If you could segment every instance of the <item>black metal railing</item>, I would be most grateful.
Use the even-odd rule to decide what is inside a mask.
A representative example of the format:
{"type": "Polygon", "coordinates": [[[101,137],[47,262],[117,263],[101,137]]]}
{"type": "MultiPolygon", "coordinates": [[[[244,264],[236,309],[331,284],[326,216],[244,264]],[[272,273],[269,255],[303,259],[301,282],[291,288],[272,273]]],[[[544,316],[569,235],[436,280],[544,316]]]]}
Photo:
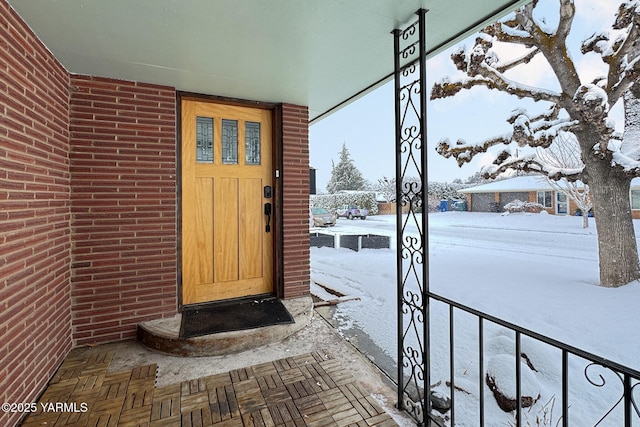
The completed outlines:
{"type": "Polygon", "coordinates": [[[425,355],[429,354],[429,343],[427,306],[422,298],[428,290],[428,269],[424,266],[428,257],[428,242],[423,231],[428,229],[428,217],[417,214],[426,206],[426,155],[426,104],[426,10],[420,9],[417,13],[419,19],[402,30],[394,29],[395,109],[396,131],[396,165],[397,269],[398,285],[397,290],[398,312],[398,406],[419,420],[431,411],[430,400],[424,398],[424,390],[429,390],[429,370],[425,368],[425,355]],[[407,205],[409,214],[403,218],[402,210],[407,205]],[[418,235],[407,232],[414,227],[418,229],[418,235]]]}
{"type": "MultiPolygon", "coordinates": [[[[486,423],[485,399],[490,397],[485,396],[486,366],[485,332],[489,323],[512,333],[514,337],[513,356],[516,374],[512,380],[515,386],[515,408],[511,411],[514,417],[512,426],[540,425],[566,426],[575,425],[610,426],[631,426],[640,422],[640,411],[639,402],[636,395],[640,389],[640,372],[610,360],[559,341],[435,294],[428,293],[427,298],[431,303],[427,305],[433,308],[433,302],[444,304],[449,314],[449,378],[447,383],[450,393],[451,408],[448,413],[448,424],[452,426],[456,424],[456,409],[455,390],[461,389],[456,383],[456,342],[456,314],[459,312],[477,319],[477,334],[478,348],[476,353],[479,376],[477,380],[477,393],[478,399],[477,420],[458,420],[467,424],[477,421],[478,426],[491,425],[486,423]],[[541,415],[534,414],[537,420],[529,420],[524,416],[522,382],[524,365],[531,364],[522,348],[523,339],[531,340],[530,346],[545,345],[557,354],[560,374],[555,388],[559,392],[550,397],[558,404],[555,414],[546,414],[544,422],[541,415]],[[584,390],[585,385],[595,391],[588,396],[571,394],[572,389],[584,390]],[[584,419],[587,409],[596,414],[589,420],[584,419]],[[593,407],[597,402],[600,407],[601,414],[593,407]],[[581,370],[581,378],[576,375],[576,369],[581,370]],[[580,421],[574,419],[579,415],[580,421]]],[[[426,425],[439,424],[443,422],[431,412],[422,420],[426,425]]],[[[442,358],[448,355],[432,353],[427,358],[442,358]]],[[[471,394],[475,390],[466,390],[471,394]]],[[[466,408],[465,413],[471,412],[466,408]]]]}
{"type": "Polygon", "coordinates": [[[405,28],[393,30],[394,42],[396,136],[397,266],[398,336],[397,361],[398,407],[408,412],[422,425],[494,425],[487,422],[488,414],[486,402],[494,398],[486,393],[487,369],[493,360],[485,360],[490,354],[485,347],[487,331],[497,328],[511,335],[513,348],[509,351],[513,361],[512,385],[516,388],[510,406],[504,409],[514,417],[505,424],[518,427],[531,425],[576,426],[632,426],[634,420],[640,426],[640,400],[634,396],[640,393],[640,372],[432,293],[429,287],[429,251],[427,203],[427,164],[426,9],[417,11],[418,20],[405,28]],[[557,356],[559,369],[551,387],[554,391],[548,404],[542,406],[543,413],[530,420],[524,407],[529,404],[523,395],[523,362],[528,360],[522,345],[530,346],[532,342],[550,348],[557,356]],[[472,356],[479,372],[474,382],[458,384],[456,380],[457,367],[456,348],[473,346],[470,339],[477,341],[477,352],[472,356]],[[446,383],[450,408],[442,414],[436,414],[432,404],[432,388],[443,379],[434,377],[448,376],[446,383]],[[455,390],[463,390],[470,384],[475,384],[476,390],[465,390],[477,397],[476,409],[465,407],[464,420],[456,409],[469,405],[469,399],[459,403],[455,390]],[[438,337],[437,346],[432,346],[435,320],[439,321],[448,318],[448,337],[438,337]],[[458,321],[464,317],[467,323],[462,331],[467,334],[469,318],[478,332],[460,345],[458,321]],[[432,363],[445,360],[449,366],[448,374],[432,370],[432,363]],[[442,339],[448,340],[448,354],[439,354],[442,339]],[[577,395],[576,390],[585,391],[588,387],[589,395],[577,395]],[[588,412],[594,419],[586,419],[583,412],[588,412]],[[465,418],[471,412],[476,412],[471,420],[465,418]]]}

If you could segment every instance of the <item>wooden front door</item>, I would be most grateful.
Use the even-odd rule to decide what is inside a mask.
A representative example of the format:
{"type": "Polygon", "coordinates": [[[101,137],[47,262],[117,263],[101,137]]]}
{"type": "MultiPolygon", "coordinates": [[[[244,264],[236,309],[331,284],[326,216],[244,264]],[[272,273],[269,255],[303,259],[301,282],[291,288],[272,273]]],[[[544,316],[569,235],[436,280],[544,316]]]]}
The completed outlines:
{"type": "Polygon", "coordinates": [[[271,204],[272,213],[274,197],[269,195],[273,186],[272,145],[272,112],[268,110],[225,105],[204,101],[182,100],[181,178],[182,202],[182,281],[183,305],[273,292],[273,223],[265,212],[265,204],[271,204]]]}

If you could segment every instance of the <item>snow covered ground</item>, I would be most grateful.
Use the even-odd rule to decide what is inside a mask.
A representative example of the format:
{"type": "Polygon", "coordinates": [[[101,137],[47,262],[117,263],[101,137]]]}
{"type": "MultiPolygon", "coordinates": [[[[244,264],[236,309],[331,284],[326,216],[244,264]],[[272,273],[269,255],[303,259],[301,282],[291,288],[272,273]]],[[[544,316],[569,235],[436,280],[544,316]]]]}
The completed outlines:
{"type": "MultiPolygon", "coordinates": [[[[541,214],[517,214],[505,215],[459,212],[429,214],[429,261],[431,290],[440,295],[557,340],[640,371],[640,309],[640,283],[635,282],[617,289],[598,288],[598,262],[595,222],[591,220],[589,229],[581,229],[582,218],[541,214]]],[[[345,330],[354,325],[365,331],[380,348],[395,359],[396,345],[396,308],[395,249],[380,249],[355,252],[347,249],[311,248],[312,280],[358,300],[345,301],[337,306],[334,317],[345,330]]],[[[477,406],[479,383],[477,319],[457,311],[455,320],[456,341],[455,382],[465,390],[456,393],[456,425],[478,425],[477,406]]],[[[601,373],[607,381],[603,387],[593,386],[585,377],[586,361],[571,357],[570,362],[570,425],[593,425],[613,407],[622,394],[621,382],[604,372],[589,368],[589,378],[597,382],[601,373]]],[[[533,426],[535,418],[554,407],[547,425],[555,425],[561,412],[561,360],[559,351],[523,337],[522,347],[537,370],[525,385],[540,394],[540,399],[527,414],[533,426]]],[[[432,308],[432,383],[449,381],[448,308],[435,302],[432,308]]],[[[500,369],[501,354],[513,354],[513,334],[490,323],[485,329],[485,368],[500,369]]],[[[340,220],[329,232],[395,235],[395,216],[373,216],[364,221],[340,220]]],[[[514,417],[499,410],[489,390],[485,385],[486,425],[508,425],[514,417]]],[[[620,425],[621,404],[599,425],[620,425]]],[[[311,291],[325,297],[323,289],[314,285],[311,291]]],[[[640,404],[640,392],[635,392],[636,400],[640,404]]]]}

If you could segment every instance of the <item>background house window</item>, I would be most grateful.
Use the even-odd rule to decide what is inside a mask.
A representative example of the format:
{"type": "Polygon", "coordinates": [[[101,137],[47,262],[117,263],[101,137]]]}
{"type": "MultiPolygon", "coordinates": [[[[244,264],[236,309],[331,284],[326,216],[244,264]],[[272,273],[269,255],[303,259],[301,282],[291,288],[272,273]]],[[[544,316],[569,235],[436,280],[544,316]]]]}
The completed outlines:
{"type": "Polygon", "coordinates": [[[552,191],[538,191],[537,194],[537,202],[542,205],[546,208],[550,208],[553,207],[553,198],[552,191]]]}
{"type": "Polygon", "coordinates": [[[631,190],[630,194],[631,202],[631,208],[634,210],[640,210],[640,190],[631,190]]]}

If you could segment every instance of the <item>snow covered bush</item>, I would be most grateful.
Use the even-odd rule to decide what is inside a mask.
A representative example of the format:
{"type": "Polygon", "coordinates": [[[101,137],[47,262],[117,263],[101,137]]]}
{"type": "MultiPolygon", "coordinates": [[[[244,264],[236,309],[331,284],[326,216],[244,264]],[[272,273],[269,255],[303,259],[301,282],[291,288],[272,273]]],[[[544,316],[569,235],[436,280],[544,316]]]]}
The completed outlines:
{"type": "Polygon", "coordinates": [[[440,182],[428,182],[428,195],[433,196],[439,200],[448,200],[463,199],[466,197],[457,191],[472,186],[469,184],[456,183],[440,182]]]}
{"type": "MultiPolygon", "coordinates": [[[[378,214],[378,205],[376,192],[370,191],[342,191],[334,194],[311,195],[310,203],[311,207],[323,207],[327,209],[331,212],[335,212],[339,208],[344,205],[356,205],[359,207],[368,209],[370,215],[374,215],[378,214]]],[[[458,193],[459,190],[472,186],[473,184],[454,183],[442,182],[429,182],[427,185],[427,199],[429,212],[434,212],[439,210],[441,200],[454,200],[465,199],[465,195],[458,193]]],[[[388,201],[395,201],[395,180],[385,178],[379,181],[380,183],[384,182],[386,186],[383,192],[382,183],[378,188],[378,192],[383,194],[388,201]]],[[[409,178],[406,182],[418,182],[417,178],[409,178]]]]}
{"type": "Polygon", "coordinates": [[[535,213],[539,213],[544,210],[544,206],[538,203],[532,202],[525,202],[515,199],[517,200],[510,202],[504,206],[504,210],[509,213],[522,212],[535,213]]]}
{"type": "MultiPolygon", "coordinates": [[[[492,392],[499,407],[506,412],[511,412],[517,408],[517,393],[515,383],[513,380],[516,376],[516,368],[512,355],[504,354],[499,354],[490,358],[487,364],[487,370],[485,379],[487,385],[492,392]]],[[[541,386],[533,372],[525,361],[521,359],[521,407],[526,408],[532,406],[541,397],[541,386]]]]}
{"type": "Polygon", "coordinates": [[[352,191],[333,194],[313,195],[310,196],[310,207],[324,207],[330,212],[335,212],[344,205],[355,205],[360,208],[364,208],[368,210],[370,215],[378,215],[378,207],[375,192],[352,191]]]}

